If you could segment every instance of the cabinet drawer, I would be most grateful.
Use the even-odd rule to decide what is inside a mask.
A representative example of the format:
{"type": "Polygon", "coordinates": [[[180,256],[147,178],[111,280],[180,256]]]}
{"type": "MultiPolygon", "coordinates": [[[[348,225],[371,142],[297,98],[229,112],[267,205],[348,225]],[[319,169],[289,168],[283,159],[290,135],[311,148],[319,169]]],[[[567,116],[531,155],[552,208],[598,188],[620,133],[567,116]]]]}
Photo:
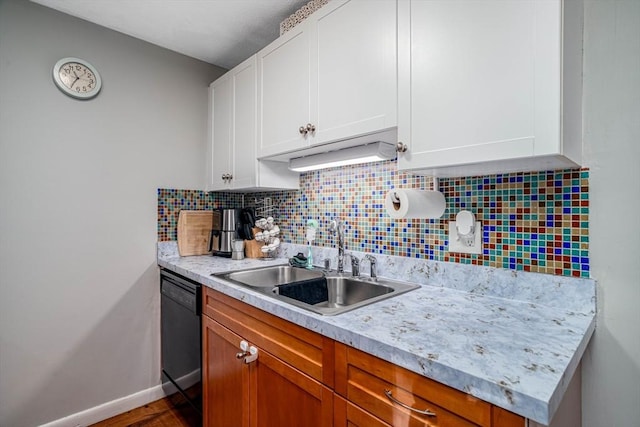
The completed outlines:
{"type": "Polygon", "coordinates": [[[353,348],[337,343],[335,348],[336,370],[336,378],[335,391],[350,401],[389,424],[407,426],[491,426],[491,404],[466,394],[353,348]],[[390,391],[393,398],[413,408],[420,410],[429,409],[435,416],[422,415],[414,411],[409,410],[394,402],[385,394],[385,390],[390,391]]]}
{"type": "Polygon", "coordinates": [[[334,427],[393,427],[388,424],[375,417],[352,403],[347,401],[339,395],[334,394],[334,427]]]}
{"type": "Polygon", "coordinates": [[[263,349],[302,372],[332,388],[334,383],[334,341],[309,330],[277,317],[209,288],[204,288],[203,297],[203,314],[211,318],[251,343],[263,349]]]}

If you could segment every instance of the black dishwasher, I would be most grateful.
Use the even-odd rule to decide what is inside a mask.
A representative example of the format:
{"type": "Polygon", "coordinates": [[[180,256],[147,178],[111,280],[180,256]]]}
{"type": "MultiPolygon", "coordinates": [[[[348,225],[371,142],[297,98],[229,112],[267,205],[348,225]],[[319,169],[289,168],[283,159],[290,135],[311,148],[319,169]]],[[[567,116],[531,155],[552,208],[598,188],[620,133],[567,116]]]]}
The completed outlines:
{"type": "Polygon", "coordinates": [[[161,345],[162,387],[174,407],[189,425],[196,426],[202,425],[202,394],[201,359],[201,285],[177,274],[161,268],[161,345]]]}

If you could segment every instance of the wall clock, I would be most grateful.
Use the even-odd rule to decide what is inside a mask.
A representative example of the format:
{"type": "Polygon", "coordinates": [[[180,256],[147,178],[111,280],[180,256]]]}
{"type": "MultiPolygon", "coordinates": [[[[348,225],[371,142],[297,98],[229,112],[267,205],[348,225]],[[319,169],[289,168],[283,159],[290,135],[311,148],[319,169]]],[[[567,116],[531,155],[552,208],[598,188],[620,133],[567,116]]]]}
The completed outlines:
{"type": "Polygon", "coordinates": [[[100,92],[102,83],[100,76],[96,69],[88,62],[78,58],[68,57],[59,60],[53,67],[53,79],[58,88],[64,93],[71,97],[78,99],[85,100],[93,98],[100,92]]]}

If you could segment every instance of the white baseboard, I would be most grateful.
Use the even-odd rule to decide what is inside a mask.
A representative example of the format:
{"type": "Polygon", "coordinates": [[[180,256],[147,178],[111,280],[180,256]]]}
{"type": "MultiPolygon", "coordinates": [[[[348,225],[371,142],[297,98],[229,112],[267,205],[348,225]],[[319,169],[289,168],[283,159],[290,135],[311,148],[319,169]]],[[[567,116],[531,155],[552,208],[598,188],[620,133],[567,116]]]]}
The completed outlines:
{"type": "Polygon", "coordinates": [[[147,389],[94,407],[42,425],[41,427],[85,427],[138,407],[142,406],[165,397],[165,393],[161,385],[158,385],[147,389]]]}

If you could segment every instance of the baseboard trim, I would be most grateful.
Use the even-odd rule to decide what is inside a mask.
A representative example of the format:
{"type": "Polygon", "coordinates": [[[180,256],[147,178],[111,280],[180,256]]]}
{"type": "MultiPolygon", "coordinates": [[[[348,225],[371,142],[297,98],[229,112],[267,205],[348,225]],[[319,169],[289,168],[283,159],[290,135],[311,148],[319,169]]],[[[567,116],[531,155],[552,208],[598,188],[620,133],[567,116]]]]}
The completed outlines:
{"type": "Polygon", "coordinates": [[[41,427],[85,427],[138,407],[142,406],[165,397],[165,393],[161,385],[158,385],[138,392],[94,407],[42,425],[41,427]]]}

